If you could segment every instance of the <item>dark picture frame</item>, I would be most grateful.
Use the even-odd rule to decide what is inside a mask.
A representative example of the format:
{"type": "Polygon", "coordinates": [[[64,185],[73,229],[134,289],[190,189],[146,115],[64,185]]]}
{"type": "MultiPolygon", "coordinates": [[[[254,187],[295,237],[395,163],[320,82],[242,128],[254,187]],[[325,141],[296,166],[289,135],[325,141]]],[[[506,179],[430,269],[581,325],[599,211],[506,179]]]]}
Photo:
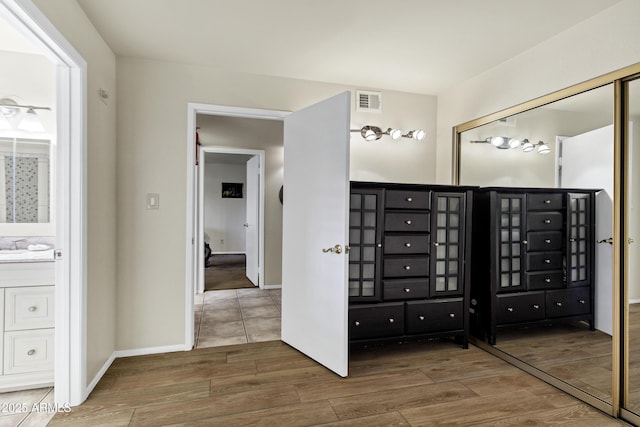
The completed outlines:
{"type": "Polygon", "coordinates": [[[243,183],[228,183],[222,182],[222,189],[221,198],[243,198],[243,183]]]}

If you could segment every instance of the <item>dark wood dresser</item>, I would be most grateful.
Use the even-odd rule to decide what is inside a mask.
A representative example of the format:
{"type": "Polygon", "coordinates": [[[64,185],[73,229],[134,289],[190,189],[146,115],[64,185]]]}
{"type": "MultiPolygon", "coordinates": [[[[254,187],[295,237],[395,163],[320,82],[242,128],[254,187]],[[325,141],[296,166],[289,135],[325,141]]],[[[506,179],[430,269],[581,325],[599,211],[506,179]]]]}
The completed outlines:
{"type": "Polygon", "coordinates": [[[471,223],[473,196],[470,187],[353,182],[352,181],[349,218],[349,333],[351,343],[404,339],[420,337],[453,336],[465,349],[469,344],[469,270],[471,223]]]}
{"type": "Polygon", "coordinates": [[[502,188],[481,188],[474,192],[474,209],[472,242],[471,317],[474,334],[485,337],[490,344],[495,344],[498,329],[505,327],[521,327],[570,321],[586,321],[593,330],[594,312],[595,196],[597,190],[502,188]]]}

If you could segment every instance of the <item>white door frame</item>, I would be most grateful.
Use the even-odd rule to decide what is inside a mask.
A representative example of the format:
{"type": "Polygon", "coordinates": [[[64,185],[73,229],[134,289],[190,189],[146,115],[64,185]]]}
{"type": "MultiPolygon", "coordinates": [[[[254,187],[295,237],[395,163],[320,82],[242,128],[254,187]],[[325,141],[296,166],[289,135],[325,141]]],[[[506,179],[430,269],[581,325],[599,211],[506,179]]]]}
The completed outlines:
{"type": "MultiPolygon", "coordinates": [[[[199,155],[200,163],[203,167],[199,168],[198,189],[198,206],[197,213],[198,217],[196,235],[196,248],[204,248],[204,243],[203,239],[204,233],[204,184],[205,158],[205,153],[232,154],[258,156],[260,171],[264,171],[265,159],[265,150],[243,149],[239,148],[216,146],[201,146],[199,155]]],[[[259,285],[261,289],[265,287],[262,279],[264,276],[264,173],[260,173],[259,177],[258,208],[258,225],[259,229],[258,236],[259,264],[259,285]]],[[[203,251],[199,251],[201,256],[196,256],[197,269],[196,280],[196,292],[200,293],[204,292],[204,278],[203,251]]]]}
{"type": "Polygon", "coordinates": [[[198,210],[196,205],[197,187],[197,169],[195,165],[196,151],[196,118],[198,114],[282,121],[290,112],[275,110],[270,110],[197,103],[187,103],[187,144],[186,149],[187,157],[186,209],[187,211],[186,232],[185,293],[185,348],[193,348],[194,342],[194,297],[199,269],[197,259],[198,255],[202,254],[201,246],[197,246],[198,228],[198,210]]]}
{"type": "Polygon", "coordinates": [[[56,193],[57,203],[56,216],[57,250],[61,251],[62,257],[56,261],[55,294],[55,403],[78,405],[88,397],[86,362],[86,164],[86,95],[87,65],[83,58],[30,0],[0,0],[0,15],[41,48],[43,53],[56,65],[56,120],[57,160],[56,193]]]}

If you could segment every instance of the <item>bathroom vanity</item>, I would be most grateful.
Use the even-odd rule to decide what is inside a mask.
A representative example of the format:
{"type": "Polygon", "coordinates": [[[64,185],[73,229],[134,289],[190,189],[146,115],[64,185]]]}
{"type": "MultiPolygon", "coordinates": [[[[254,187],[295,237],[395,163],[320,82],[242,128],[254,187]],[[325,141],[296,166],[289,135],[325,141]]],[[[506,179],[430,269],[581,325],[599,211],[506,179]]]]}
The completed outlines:
{"type": "Polygon", "coordinates": [[[36,252],[0,251],[0,305],[0,392],[49,386],[54,384],[54,297],[55,267],[51,251],[36,252]]]}

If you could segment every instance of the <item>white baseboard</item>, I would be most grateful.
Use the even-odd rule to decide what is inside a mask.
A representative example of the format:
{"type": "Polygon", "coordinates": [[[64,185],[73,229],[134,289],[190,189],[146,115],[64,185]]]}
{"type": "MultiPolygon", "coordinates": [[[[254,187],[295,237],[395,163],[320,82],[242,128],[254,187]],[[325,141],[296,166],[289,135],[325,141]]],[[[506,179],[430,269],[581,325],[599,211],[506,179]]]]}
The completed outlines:
{"type": "Polygon", "coordinates": [[[88,385],[86,389],[85,394],[83,401],[87,398],[98,383],[102,378],[108,369],[112,364],[116,358],[115,352],[111,354],[111,355],[103,365],[102,367],[94,377],[92,381],[88,385]]]}
{"type": "Polygon", "coordinates": [[[246,255],[246,253],[245,252],[231,251],[226,252],[222,251],[212,251],[211,255],[246,255]]]}
{"type": "Polygon", "coordinates": [[[629,302],[629,304],[635,304],[640,303],[640,299],[630,299],[629,302]]]}
{"type": "Polygon", "coordinates": [[[264,285],[264,289],[268,290],[271,289],[281,289],[282,287],[282,285],[280,284],[273,284],[271,285],[264,285]]]}
{"type": "Polygon", "coordinates": [[[133,356],[148,355],[153,354],[174,352],[183,351],[189,351],[193,349],[183,344],[181,345],[176,345],[157,347],[142,348],[138,349],[123,350],[119,350],[114,352],[116,358],[133,356]]]}

